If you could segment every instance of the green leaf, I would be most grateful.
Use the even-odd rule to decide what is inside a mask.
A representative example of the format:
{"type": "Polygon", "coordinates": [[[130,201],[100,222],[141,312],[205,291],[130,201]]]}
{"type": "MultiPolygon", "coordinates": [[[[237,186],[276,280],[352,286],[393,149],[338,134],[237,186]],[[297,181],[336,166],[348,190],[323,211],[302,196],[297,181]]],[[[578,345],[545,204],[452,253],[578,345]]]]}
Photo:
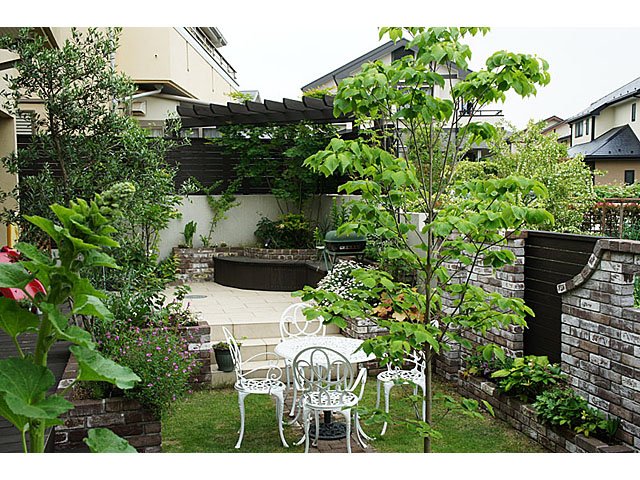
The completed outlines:
{"type": "Polygon", "coordinates": [[[39,228],[52,238],[56,243],[58,243],[60,236],[61,227],[55,225],[52,221],[42,217],[38,216],[33,216],[25,215],[24,217],[25,219],[39,228]]]}
{"type": "Polygon", "coordinates": [[[92,453],[137,453],[136,449],[130,445],[128,441],[120,437],[108,429],[102,428],[88,430],[88,437],[82,440],[86,443],[92,453]]]}
{"type": "Polygon", "coordinates": [[[117,264],[114,258],[107,254],[98,250],[90,250],[84,253],[84,265],[87,267],[105,267],[115,269],[122,269],[117,264]]]}
{"type": "Polygon", "coordinates": [[[26,271],[22,265],[18,263],[0,263],[0,287],[5,288],[16,288],[23,289],[34,277],[26,271]]]}
{"type": "Polygon", "coordinates": [[[30,331],[35,331],[38,327],[40,322],[38,316],[21,307],[19,303],[8,298],[0,297],[0,329],[4,330],[8,335],[15,339],[19,334],[30,331]]]}
{"type": "Polygon", "coordinates": [[[92,316],[102,319],[109,320],[113,318],[113,314],[106,308],[100,299],[92,295],[79,295],[73,309],[73,314],[80,314],[92,316]]]}
{"type": "Polygon", "coordinates": [[[31,244],[23,242],[19,242],[15,247],[17,250],[27,257],[39,263],[47,265],[51,265],[54,263],[51,257],[47,255],[35,246],[31,244]]]}
{"type": "Polygon", "coordinates": [[[73,404],[62,398],[55,395],[41,399],[48,389],[52,387],[55,382],[54,375],[48,368],[36,365],[26,359],[11,358],[0,361],[0,389],[3,399],[2,409],[12,412],[13,420],[18,422],[17,427],[21,429],[22,417],[41,419],[55,419],[61,414],[73,408],[73,404]]]}
{"type": "Polygon", "coordinates": [[[77,380],[94,381],[105,381],[115,385],[122,389],[129,389],[134,387],[136,383],[141,380],[130,368],[122,366],[104,357],[95,351],[83,346],[73,346],[69,348],[78,362],[78,373],[77,380]]]}
{"type": "Polygon", "coordinates": [[[69,319],[66,315],[62,314],[56,306],[48,303],[41,303],[39,307],[48,317],[54,329],[60,338],[71,342],[77,345],[82,345],[90,349],[96,348],[95,346],[90,333],[74,325],[69,325],[69,319]]]}
{"type": "Polygon", "coordinates": [[[17,428],[21,432],[28,430],[29,418],[22,415],[17,414],[11,410],[7,404],[4,399],[5,395],[4,393],[0,393],[0,416],[4,418],[17,428]]]}

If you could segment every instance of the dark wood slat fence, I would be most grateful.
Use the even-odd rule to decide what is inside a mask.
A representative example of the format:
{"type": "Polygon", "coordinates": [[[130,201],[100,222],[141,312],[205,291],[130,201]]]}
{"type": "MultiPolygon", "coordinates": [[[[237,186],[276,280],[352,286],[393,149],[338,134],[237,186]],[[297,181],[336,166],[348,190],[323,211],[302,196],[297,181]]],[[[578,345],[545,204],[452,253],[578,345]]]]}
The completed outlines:
{"type": "Polygon", "coordinates": [[[526,304],[532,308],[537,316],[527,318],[528,328],[524,333],[524,355],[545,355],[553,362],[560,362],[562,300],[556,289],[557,284],[567,281],[579,273],[587,263],[599,237],[534,231],[529,231],[525,246],[525,288],[524,299],[526,304]]]}

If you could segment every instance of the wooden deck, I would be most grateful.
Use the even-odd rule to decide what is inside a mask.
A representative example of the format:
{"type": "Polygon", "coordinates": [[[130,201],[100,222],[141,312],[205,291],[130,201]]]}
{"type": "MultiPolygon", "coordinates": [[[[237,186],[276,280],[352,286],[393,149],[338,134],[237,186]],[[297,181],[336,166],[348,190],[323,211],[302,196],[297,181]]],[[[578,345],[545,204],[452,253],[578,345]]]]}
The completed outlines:
{"type": "MultiPolygon", "coordinates": [[[[0,453],[18,453],[23,451],[21,436],[18,430],[11,424],[3,418],[0,417],[0,453]]],[[[56,380],[51,392],[55,391],[57,385],[61,378],[69,357],[69,342],[58,342],[52,348],[49,353],[48,360],[49,367],[54,374],[56,380]]],[[[0,359],[16,356],[17,352],[14,344],[9,336],[0,330],[0,359]]],[[[24,352],[31,352],[34,350],[36,337],[34,334],[24,334],[19,337],[20,345],[24,352]]],[[[47,451],[53,451],[53,446],[54,436],[50,435],[47,444],[47,451]]]]}

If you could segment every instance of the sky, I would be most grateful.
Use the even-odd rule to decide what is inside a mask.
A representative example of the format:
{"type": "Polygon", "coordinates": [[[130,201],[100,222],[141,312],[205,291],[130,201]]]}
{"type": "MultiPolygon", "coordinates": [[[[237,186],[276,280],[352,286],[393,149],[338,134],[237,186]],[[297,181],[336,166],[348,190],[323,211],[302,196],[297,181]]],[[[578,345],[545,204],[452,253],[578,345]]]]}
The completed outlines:
{"type": "Polygon", "coordinates": [[[237,71],[241,90],[259,90],[263,99],[298,98],[302,86],[380,45],[377,28],[383,25],[489,25],[492,29],[488,36],[468,40],[473,53],[470,68],[479,69],[490,54],[498,50],[536,54],[550,63],[551,84],[539,89],[537,96],[523,99],[511,94],[502,107],[505,119],[523,128],[529,119],[539,120],[554,115],[567,118],[586,108],[594,101],[640,76],[640,56],[637,52],[640,36],[640,2],[631,0],[608,0],[596,3],[591,0],[456,0],[452,2],[429,0],[404,0],[397,4],[389,0],[193,0],[183,4],[161,0],[152,3],[115,0],[105,2],[30,0],[28,13],[18,1],[4,5],[0,23],[4,25],[95,26],[162,26],[213,25],[219,28],[229,43],[220,51],[237,71]],[[85,8],[64,8],[81,3],[85,8]]]}
{"type": "MultiPolygon", "coordinates": [[[[472,70],[481,68],[489,55],[499,50],[535,54],[549,62],[550,84],[539,89],[536,96],[522,99],[515,95],[509,95],[508,100],[502,107],[505,119],[523,128],[530,119],[541,120],[552,115],[566,118],[586,108],[593,102],[621,86],[640,76],[640,56],[637,52],[640,36],[640,27],[584,27],[495,27],[484,37],[471,38],[468,42],[473,53],[471,64],[472,70]]],[[[356,25],[296,24],[287,30],[287,36],[298,39],[294,42],[285,42],[278,39],[268,25],[253,27],[251,36],[246,36],[246,26],[220,23],[219,27],[229,44],[220,50],[237,71],[241,89],[258,89],[263,99],[279,100],[284,97],[298,98],[302,86],[369,51],[389,39],[379,42],[376,25],[356,25]]]]}

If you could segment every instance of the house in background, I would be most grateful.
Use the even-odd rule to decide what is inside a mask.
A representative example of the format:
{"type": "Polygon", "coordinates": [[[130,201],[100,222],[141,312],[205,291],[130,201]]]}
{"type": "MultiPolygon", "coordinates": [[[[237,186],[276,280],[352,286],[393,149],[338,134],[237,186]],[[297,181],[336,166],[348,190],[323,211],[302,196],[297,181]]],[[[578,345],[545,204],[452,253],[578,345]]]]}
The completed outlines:
{"type": "Polygon", "coordinates": [[[640,95],[640,78],[637,78],[591,104],[588,108],[567,120],[571,128],[571,145],[568,155],[573,156],[580,154],[584,155],[585,161],[594,169],[605,171],[605,175],[596,177],[596,184],[633,184],[640,176],[640,123],[638,116],[638,106],[640,95]]]}
{"type": "MultiPolygon", "coordinates": [[[[219,51],[228,43],[217,27],[166,27],[148,28],[124,27],[121,33],[119,47],[113,59],[116,69],[130,77],[136,85],[137,91],[129,100],[125,113],[132,116],[155,137],[164,135],[165,119],[176,116],[177,105],[186,100],[207,105],[214,102],[225,103],[231,100],[229,95],[237,91],[236,71],[219,51]]],[[[22,114],[16,117],[3,109],[0,101],[0,159],[15,152],[21,141],[27,141],[33,132],[32,117],[34,113],[44,114],[43,102],[37,98],[24,98],[20,105],[22,114]]],[[[72,29],[65,27],[30,27],[32,33],[44,37],[49,48],[61,48],[67,39],[72,38],[72,29]]],[[[14,75],[18,72],[13,68],[18,59],[16,55],[0,49],[0,90],[7,86],[2,78],[6,75],[14,75]]],[[[7,192],[17,186],[18,178],[0,168],[0,190],[7,192]]],[[[193,128],[187,134],[192,137],[206,137],[215,135],[215,128],[193,128]]],[[[18,36],[21,27],[0,27],[0,36],[18,36]]],[[[0,246],[8,243],[8,229],[0,223],[0,246]]],[[[0,208],[16,209],[13,200],[0,203],[0,208]]],[[[259,93],[252,92],[253,96],[259,97],[259,93]]],[[[86,32],[86,27],[77,29],[86,32]]]]}
{"type": "Polygon", "coordinates": [[[543,120],[545,127],[541,132],[544,135],[557,134],[557,141],[562,144],[570,145],[571,139],[571,129],[567,121],[555,115],[543,120]]]}
{"type": "MultiPolygon", "coordinates": [[[[407,55],[414,55],[415,49],[407,48],[408,40],[401,38],[398,42],[389,41],[345,64],[325,74],[302,87],[303,94],[315,90],[326,90],[335,91],[340,81],[357,73],[365,63],[379,61],[385,64],[389,64],[407,55]]],[[[458,68],[454,65],[439,65],[437,71],[441,75],[447,80],[444,87],[434,85],[432,93],[434,97],[446,99],[451,98],[450,91],[450,84],[454,84],[465,77],[472,71],[458,68]]],[[[474,114],[472,121],[488,122],[494,124],[503,119],[502,111],[498,109],[482,109],[474,114]]],[[[489,153],[485,144],[476,146],[467,154],[472,158],[478,159],[489,153]]],[[[461,115],[465,117],[465,112],[461,110],[461,115]]]]}

